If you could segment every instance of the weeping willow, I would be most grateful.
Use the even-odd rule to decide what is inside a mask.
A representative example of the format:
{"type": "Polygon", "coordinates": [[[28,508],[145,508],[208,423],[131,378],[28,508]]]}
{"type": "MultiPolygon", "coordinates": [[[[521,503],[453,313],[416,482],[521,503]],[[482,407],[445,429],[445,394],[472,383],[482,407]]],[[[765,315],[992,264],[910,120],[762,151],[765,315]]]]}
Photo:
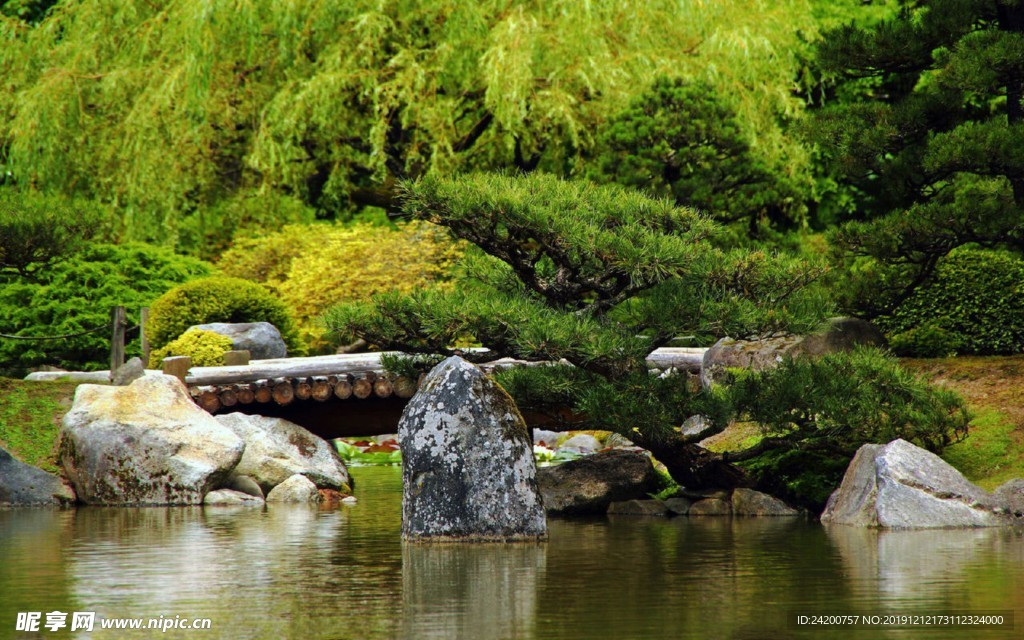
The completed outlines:
{"type": "Polygon", "coordinates": [[[439,0],[64,0],[36,26],[0,15],[0,172],[17,187],[101,199],[119,210],[125,238],[178,243],[185,229],[217,206],[249,211],[254,199],[270,210],[294,211],[296,201],[329,217],[366,204],[387,205],[390,186],[399,178],[508,167],[537,168],[573,176],[596,141],[595,131],[661,74],[707,81],[738,111],[754,149],[768,161],[793,173],[807,170],[806,152],[786,136],[779,121],[798,116],[802,106],[794,94],[805,43],[816,35],[816,23],[807,0],[653,0],[646,2],[559,0],[450,2],[439,0]]]}

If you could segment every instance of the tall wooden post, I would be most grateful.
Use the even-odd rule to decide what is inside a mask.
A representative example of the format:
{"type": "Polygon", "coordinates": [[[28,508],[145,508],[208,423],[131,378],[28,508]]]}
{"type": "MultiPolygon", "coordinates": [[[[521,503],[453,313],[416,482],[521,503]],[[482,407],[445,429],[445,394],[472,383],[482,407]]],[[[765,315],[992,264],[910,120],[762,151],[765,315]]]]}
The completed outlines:
{"type": "Polygon", "coordinates": [[[125,361],[126,312],[124,306],[114,306],[111,311],[112,336],[111,345],[111,352],[110,369],[112,373],[122,366],[125,361]]]}
{"type": "Polygon", "coordinates": [[[144,368],[149,368],[150,351],[151,351],[146,328],[149,318],[149,307],[142,307],[140,310],[140,321],[139,325],[140,331],[140,338],[143,364],[144,368]]]}

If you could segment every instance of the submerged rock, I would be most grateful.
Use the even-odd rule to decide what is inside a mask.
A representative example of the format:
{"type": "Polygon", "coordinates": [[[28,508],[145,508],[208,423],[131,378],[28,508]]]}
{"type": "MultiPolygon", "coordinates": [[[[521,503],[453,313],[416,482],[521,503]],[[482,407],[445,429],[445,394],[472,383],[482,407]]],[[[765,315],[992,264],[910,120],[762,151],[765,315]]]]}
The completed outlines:
{"type": "Polygon", "coordinates": [[[822,523],[897,529],[979,527],[1013,524],[1015,519],[993,496],[966,480],[961,473],[934,454],[901,439],[897,439],[885,445],[869,444],[861,447],[848,468],[841,485],[831,496],[821,517],[822,523]]]}
{"type": "Polygon", "coordinates": [[[249,476],[260,486],[265,494],[274,487],[295,474],[302,474],[315,483],[318,488],[334,489],[350,493],[350,477],[347,469],[334,447],[324,440],[300,426],[283,419],[239,413],[229,413],[216,416],[216,420],[239,436],[246,444],[242,458],[233,473],[249,476]]]}
{"type": "Polygon", "coordinates": [[[612,502],[646,498],[648,494],[657,490],[658,479],[650,458],[646,452],[626,450],[612,450],[599,453],[552,467],[541,468],[536,475],[548,514],[576,515],[605,513],[612,502]]]}
{"type": "Polygon", "coordinates": [[[66,505],[75,502],[75,495],[71,488],[58,476],[18,460],[5,450],[0,447],[0,506],[66,505]]]}
{"type": "Polygon", "coordinates": [[[426,377],[420,390],[405,408],[399,424],[399,435],[403,464],[403,511],[402,534],[405,540],[493,541],[537,540],[545,538],[547,531],[544,510],[537,484],[531,440],[524,421],[510,396],[477,367],[458,357],[451,357],[436,366],[426,377]]]}
{"type": "Polygon", "coordinates": [[[219,489],[208,493],[205,497],[203,503],[212,506],[224,505],[233,506],[239,505],[244,506],[260,506],[264,505],[264,498],[229,489],[219,489]]]}
{"type": "Polygon", "coordinates": [[[612,515],[649,516],[665,517],[672,515],[673,512],[661,501],[652,499],[644,500],[632,500],[616,502],[612,502],[608,507],[607,514],[612,515]]]}
{"type": "Polygon", "coordinates": [[[209,490],[222,484],[241,458],[245,444],[234,432],[223,426],[191,400],[184,386],[177,378],[163,375],[141,377],[125,387],[79,385],[71,411],[64,417],[60,440],[60,461],[80,500],[89,504],[112,505],[155,505],[200,504],[209,490]]]}

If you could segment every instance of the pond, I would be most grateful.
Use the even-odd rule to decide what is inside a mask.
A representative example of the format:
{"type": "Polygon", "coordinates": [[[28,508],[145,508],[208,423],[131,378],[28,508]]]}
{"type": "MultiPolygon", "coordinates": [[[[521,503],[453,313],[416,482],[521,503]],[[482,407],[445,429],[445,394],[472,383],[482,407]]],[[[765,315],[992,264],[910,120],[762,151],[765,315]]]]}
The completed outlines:
{"type": "Polygon", "coordinates": [[[15,509],[0,512],[0,638],[61,638],[437,638],[1004,638],[1024,636],[1024,533],[1014,529],[878,533],[785,519],[613,518],[551,521],[549,543],[520,545],[404,546],[400,541],[400,470],[396,467],[353,468],[359,505],[332,509],[276,505],[264,510],[237,508],[83,508],[68,511],[15,509]],[[884,616],[901,615],[995,614],[1005,617],[1002,627],[926,626],[896,628],[884,616]],[[165,626],[209,618],[210,629],[170,629],[166,632],[100,629],[101,620],[154,619],[165,626]],[[799,615],[878,615],[878,626],[799,626],[799,615]],[[18,613],[42,613],[39,632],[17,632],[18,613]],[[69,630],[74,613],[96,613],[93,631],[69,630]],[[66,626],[53,631],[43,626],[53,610],[68,614],[66,626]]]}

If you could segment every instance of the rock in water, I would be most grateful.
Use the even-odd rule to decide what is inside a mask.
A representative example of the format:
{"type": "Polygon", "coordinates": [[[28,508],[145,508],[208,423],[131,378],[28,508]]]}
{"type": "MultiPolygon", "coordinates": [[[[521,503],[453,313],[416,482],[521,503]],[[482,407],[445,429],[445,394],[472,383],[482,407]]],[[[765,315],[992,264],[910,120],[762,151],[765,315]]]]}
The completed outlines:
{"type": "Polygon", "coordinates": [[[821,517],[823,523],[898,529],[976,527],[1013,524],[1014,518],[991,495],[968,481],[954,468],[934,454],[898,438],[886,445],[869,444],[861,447],[848,468],[841,485],[831,496],[821,517]]]}
{"type": "Polygon", "coordinates": [[[347,493],[351,492],[348,470],[336,451],[329,443],[302,427],[283,419],[238,413],[217,415],[216,420],[236,433],[246,444],[245,451],[233,474],[248,475],[258,483],[265,494],[293,475],[301,474],[307,477],[319,488],[336,489],[347,493]]]}
{"type": "Polygon", "coordinates": [[[658,477],[647,452],[614,450],[599,453],[577,460],[539,470],[538,481],[548,513],[565,515],[604,514],[612,502],[646,498],[651,493],[657,491],[658,477]]]}
{"type": "Polygon", "coordinates": [[[278,329],[273,325],[267,322],[256,322],[252,323],[213,323],[196,325],[191,328],[214,332],[232,339],[232,350],[249,350],[252,360],[282,358],[287,357],[287,347],[278,329]]]}
{"type": "Polygon", "coordinates": [[[321,497],[315,484],[303,475],[295,474],[276,486],[266,497],[266,502],[271,503],[279,502],[292,503],[320,503],[321,497]]]}
{"type": "Polygon", "coordinates": [[[547,533],[544,509],[538,489],[531,440],[524,421],[510,396],[477,367],[458,357],[451,357],[436,366],[426,377],[420,390],[407,405],[399,424],[399,437],[403,460],[403,538],[412,541],[523,541],[545,539],[547,533]]]}
{"type": "Polygon", "coordinates": [[[5,450],[0,447],[0,506],[45,505],[62,505],[74,503],[75,499],[73,491],[57,476],[17,460],[5,450]]]}
{"type": "Polygon", "coordinates": [[[113,505],[153,505],[200,504],[207,492],[224,481],[241,458],[245,444],[234,432],[223,426],[191,400],[184,385],[176,378],[162,374],[142,377],[125,387],[79,385],[71,411],[64,417],[60,443],[60,460],[81,501],[90,504],[113,505]]]}

